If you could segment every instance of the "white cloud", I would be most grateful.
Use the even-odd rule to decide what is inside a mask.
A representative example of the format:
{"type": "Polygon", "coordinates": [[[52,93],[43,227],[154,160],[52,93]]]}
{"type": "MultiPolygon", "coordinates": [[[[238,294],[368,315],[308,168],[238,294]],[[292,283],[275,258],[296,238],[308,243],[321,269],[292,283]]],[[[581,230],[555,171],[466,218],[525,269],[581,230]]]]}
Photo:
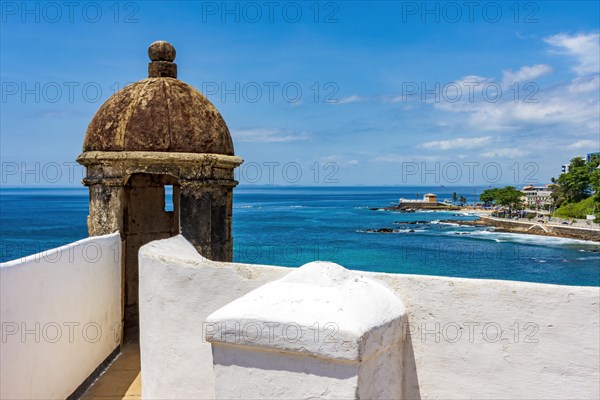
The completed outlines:
{"type": "Polygon", "coordinates": [[[454,82],[460,86],[464,86],[465,87],[483,85],[483,84],[492,82],[495,80],[492,78],[483,77],[476,75],[467,75],[469,76],[465,76],[454,82]]]}
{"type": "Polygon", "coordinates": [[[403,102],[401,103],[406,103],[410,98],[410,96],[406,95],[399,95],[401,96],[397,96],[387,97],[388,96],[383,97],[383,102],[398,103],[403,102]]]}
{"type": "Polygon", "coordinates": [[[355,159],[352,159],[342,155],[332,155],[328,156],[322,157],[317,161],[321,164],[333,163],[340,167],[346,167],[359,165],[359,161],[355,159]]]}
{"type": "Polygon", "coordinates": [[[510,86],[513,81],[532,79],[551,72],[551,68],[544,64],[525,66],[515,71],[505,70],[503,74],[503,86],[501,92],[484,92],[486,79],[475,75],[462,78],[457,82],[485,82],[480,86],[475,86],[475,97],[465,96],[465,90],[459,101],[453,102],[445,99],[433,105],[436,109],[446,111],[457,115],[453,120],[443,115],[444,121],[452,121],[452,126],[446,127],[447,130],[463,130],[467,129],[477,132],[525,132],[530,133],[535,130],[541,135],[556,136],[557,133],[568,136],[583,136],[598,132],[600,128],[598,113],[600,102],[600,56],[599,43],[600,35],[596,32],[576,35],[558,34],[544,38],[545,43],[551,45],[554,52],[568,55],[574,69],[579,75],[570,82],[562,82],[546,87],[536,84],[520,85],[518,91],[510,86]],[[497,93],[502,94],[494,98],[497,93]]]}
{"type": "MultiPolygon", "coordinates": [[[[473,75],[468,75],[454,81],[442,82],[403,82],[401,95],[391,96],[380,96],[381,101],[385,103],[413,103],[417,102],[424,103],[436,103],[448,99],[457,101],[471,99],[476,91],[481,91],[482,87],[490,83],[494,83],[494,79],[473,75]]],[[[410,109],[415,108],[412,106],[406,107],[403,109],[410,109]]]]}
{"type": "Polygon", "coordinates": [[[307,140],[310,136],[304,132],[299,133],[291,132],[275,128],[259,128],[257,129],[250,129],[233,131],[232,134],[235,141],[244,142],[261,142],[265,143],[286,142],[300,141],[307,140]]]}
{"type": "Polygon", "coordinates": [[[329,103],[331,104],[348,104],[353,103],[366,101],[366,98],[356,95],[352,95],[350,96],[344,97],[340,99],[336,102],[333,101],[329,103]]]}
{"type": "Polygon", "coordinates": [[[516,158],[525,156],[530,153],[522,149],[516,148],[496,148],[491,151],[480,154],[484,157],[491,158],[516,158]]]}
{"type": "Polygon", "coordinates": [[[570,149],[589,149],[595,151],[597,151],[600,144],[600,142],[599,141],[587,140],[581,140],[576,142],[575,142],[567,146],[570,149]]]}
{"type": "Polygon", "coordinates": [[[563,33],[551,36],[544,39],[544,41],[557,49],[556,52],[567,54],[577,60],[577,65],[572,69],[579,75],[583,75],[592,73],[596,74],[600,72],[600,34],[594,33],[571,35],[563,33]]]}
{"type": "Polygon", "coordinates": [[[388,154],[378,156],[370,160],[371,162],[378,163],[395,163],[418,162],[433,162],[440,161],[442,158],[438,156],[433,156],[429,155],[425,156],[411,155],[406,155],[388,154]]]}
{"type": "Polygon", "coordinates": [[[562,124],[564,133],[568,135],[586,134],[598,130],[598,96],[587,97],[568,95],[567,86],[562,86],[553,91],[538,93],[533,97],[537,102],[528,104],[523,96],[519,101],[505,101],[496,103],[482,102],[468,105],[471,114],[468,119],[469,126],[485,131],[523,130],[533,126],[548,127],[555,127],[562,124]]]}
{"type": "Polygon", "coordinates": [[[468,149],[479,148],[488,145],[492,143],[494,139],[492,136],[483,136],[485,137],[462,138],[461,137],[449,140],[437,141],[433,141],[422,143],[421,146],[422,147],[430,149],[445,150],[458,149],[468,149]]]}
{"type": "Polygon", "coordinates": [[[597,75],[590,75],[583,77],[579,77],[573,80],[568,87],[568,90],[573,93],[585,93],[594,91],[597,92],[600,87],[600,75],[596,74],[597,75]]]}
{"type": "MultiPolygon", "coordinates": [[[[563,82],[547,88],[536,85],[521,85],[518,91],[506,88],[502,89],[501,95],[496,98],[484,98],[481,87],[477,87],[475,99],[469,99],[464,96],[457,102],[442,101],[433,105],[437,109],[456,114],[458,118],[453,119],[455,129],[466,129],[482,132],[524,131],[529,132],[537,128],[543,128],[548,135],[555,135],[558,131],[563,135],[578,136],[587,135],[600,130],[600,122],[598,118],[600,77],[597,73],[584,76],[580,76],[570,82],[563,82]]],[[[514,74],[520,78],[524,76],[533,76],[540,73],[544,68],[526,71],[522,68],[514,74]]]]}
{"type": "Polygon", "coordinates": [[[518,71],[514,72],[510,70],[503,70],[503,86],[509,86],[517,82],[522,82],[531,80],[550,73],[552,72],[552,68],[545,64],[538,64],[530,66],[525,66],[521,67],[518,71]]]}

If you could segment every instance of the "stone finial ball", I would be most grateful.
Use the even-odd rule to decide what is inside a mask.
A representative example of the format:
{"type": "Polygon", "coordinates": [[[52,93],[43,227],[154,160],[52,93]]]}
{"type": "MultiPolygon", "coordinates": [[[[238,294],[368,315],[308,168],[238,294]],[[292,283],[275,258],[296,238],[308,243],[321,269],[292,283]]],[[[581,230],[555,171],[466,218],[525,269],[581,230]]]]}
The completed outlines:
{"type": "Polygon", "coordinates": [[[148,55],[151,61],[162,61],[173,62],[176,56],[176,52],[173,45],[165,41],[156,41],[150,45],[148,51],[148,55]]]}

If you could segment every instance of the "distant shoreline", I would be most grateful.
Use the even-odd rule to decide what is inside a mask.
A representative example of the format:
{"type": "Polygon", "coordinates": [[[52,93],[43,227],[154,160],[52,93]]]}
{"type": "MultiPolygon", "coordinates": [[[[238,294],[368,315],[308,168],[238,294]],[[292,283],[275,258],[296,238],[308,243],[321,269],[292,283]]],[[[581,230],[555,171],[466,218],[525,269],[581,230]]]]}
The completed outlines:
{"type": "MultiPolygon", "coordinates": [[[[491,214],[496,210],[472,206],[459,206],[449,205],[442,203],[429,203],[412,201],[382,208],[373,208],[373,210],[380,210],[405,212],[436,211],[450,211],[467,213],[475,215],[480,218],[473,221],[469,221],[453,219],[442,220],[441,222],[453,223],[464,226],[473,226],[492,227],[497,232],[524,234],[542,236],[584,240],[596,242],[600,242],[600,228],[590,227],[591,228],[556,224],[538,221],[518,221],[507,219],[491,217],[491,214]]],[[[383,228],[378,231],[385,233],[389,230],[383,228]]]]}
{"type": "Polygon", "coordinates": [[[480,215],[478,220],[473,221],[453,220],[445,220],[440,222],[450,222],[465,226],[485,226],[495,228],[496,232],[527,234],[542,236],[556,237],[585,240],[597,242],[600,242],[600,229],[557,225],[544,223],[514,221],[506,219],[495,218],[490,216],[480,215]]]}

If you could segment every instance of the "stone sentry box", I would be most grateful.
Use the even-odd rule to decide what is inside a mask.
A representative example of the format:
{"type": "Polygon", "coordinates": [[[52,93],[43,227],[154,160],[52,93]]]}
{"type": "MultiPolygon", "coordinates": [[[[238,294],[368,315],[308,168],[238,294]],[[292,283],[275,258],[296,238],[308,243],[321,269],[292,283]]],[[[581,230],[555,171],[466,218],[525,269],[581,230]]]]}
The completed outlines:
{"type": "Polygon", "coordinates": [[[394,293],[382,284],[332,263],[314,262],[305,265],[279,280],[265,285],[226,305],[209,316],[204,325],[205,338],[212,344],[216,399],[271,398],[302,398],[389,399],[402,397],[402,342],[406,308],[394,293]]]}
{"type": "Polygon", "coordinates": [[[174,62],[176,52],[172,45],[162,40],[152,44],[149,49],[148,78],[129,85],[113,95],[101,106],[88,126],[84,141],[83,152],[76,160],[87,168],[83,183],[89,187],[90,201],[88,228],[90,237],[121,231],[123,246],[124,323],[126,327],[136,328],[138,319],[138,251],[141,246],[151,241],[170,237],[182,233],[204,257],[217,261],[232,261],[233,241],[231,232],[232,192],[237,183],[234,178],[234,168],[242,164],[242,159],[235,156],[231,137],[225,121],[211,102],[195,88],[177,79],[177,66],[174,62]],[[165,209],[165,186],[173,186],[173,211],[165,209]]]}

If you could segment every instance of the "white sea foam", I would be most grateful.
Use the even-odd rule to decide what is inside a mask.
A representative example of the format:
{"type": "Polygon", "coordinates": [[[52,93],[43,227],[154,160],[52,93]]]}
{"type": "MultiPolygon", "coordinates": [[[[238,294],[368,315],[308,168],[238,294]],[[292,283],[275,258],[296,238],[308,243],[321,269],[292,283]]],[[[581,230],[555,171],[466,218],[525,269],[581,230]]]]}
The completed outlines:
{"type": "MultiPolygon", "coordinates": [[[[503,242],[509,242],[525,244],[544,245],[548,246],[563,245],[572,245],[574,244],[590,246],[600,246],[597,242],[585,240],[558,237],[544,236],[528,234],[498,232],[487,230],[479,230],[471,233],[471,236],[483,239],[493,240],[500,243],[503,242]]],[[[447,234],[451,234],[451,232],[446,232],[447,234]]]]}
{"type": "Polygon", "coordinates": [[[457,223],[447,222],[443,222],[439,220],[433,220],[435,221],[431,221],[430,224],[437,225],[457,226],[461,226],[461,225],[457,223]]]}
{"type": "Polygon", "coordinates": [[[592,256],[588,257],[579,257],[575,259],[579,260],[600,260],[600,256],[592,256]]]}
{"type": "Polygon", "coordinates": [[[395,229],[391,232],[377,232],[373,230],[369,231],[370,230],[355,230],[356,233],[373,233],[388,234],[409,233],[413,233],[424,232],[427,230],[423,229],[395,229]]]}
{"type": "Polygon", "coordinates": [[[474,216],[487,215],[486,213],[482,213],[473,211],[457,211],[453,213],[457,215],[470,216],[474,216]]]}

